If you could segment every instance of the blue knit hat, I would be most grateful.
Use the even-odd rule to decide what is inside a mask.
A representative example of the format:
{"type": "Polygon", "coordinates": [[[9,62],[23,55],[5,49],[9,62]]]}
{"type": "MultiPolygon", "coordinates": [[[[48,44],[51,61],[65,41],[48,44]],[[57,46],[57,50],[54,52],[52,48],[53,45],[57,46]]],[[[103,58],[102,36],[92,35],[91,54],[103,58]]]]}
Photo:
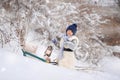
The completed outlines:
{"type": "Polygon", "coordinates": [[[69,26],[68,26],[66,30],[66,33],[69,29],[70,30],[74,33],[72,34],[75,35],[77,31],[77,24],[73,24],[69,26]]]}

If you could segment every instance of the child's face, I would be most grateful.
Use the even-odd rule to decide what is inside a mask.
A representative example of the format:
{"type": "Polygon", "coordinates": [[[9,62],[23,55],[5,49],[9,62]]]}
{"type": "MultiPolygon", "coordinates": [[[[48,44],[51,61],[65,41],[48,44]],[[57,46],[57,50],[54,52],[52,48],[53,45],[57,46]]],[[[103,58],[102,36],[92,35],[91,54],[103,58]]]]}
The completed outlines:
{"type": "Polygon", "coordinates": [[[72,36],[73,34],[74,33],[70,30],[67,31],[67,36],[72,36]]]}

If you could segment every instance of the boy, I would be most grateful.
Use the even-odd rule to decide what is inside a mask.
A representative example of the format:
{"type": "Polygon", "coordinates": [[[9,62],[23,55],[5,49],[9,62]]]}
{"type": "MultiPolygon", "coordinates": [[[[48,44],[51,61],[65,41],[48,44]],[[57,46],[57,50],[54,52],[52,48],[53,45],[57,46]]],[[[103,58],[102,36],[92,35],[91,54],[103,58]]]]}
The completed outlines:
{"type": "Polygon", "coordinates": [[[66,30],[66,35],[62,36],[61,40],[60,41],[60,52],[58,56],[59,61],[59,65],[62,66],[72,69],[71,68],[73,69],[75,61],[74,51],[75,51],[79,43],[79,41],[77,37],[75,35],[77,31],[77,25],[75,24],[71,24],[73,25],[68,26],[66,30]]]}

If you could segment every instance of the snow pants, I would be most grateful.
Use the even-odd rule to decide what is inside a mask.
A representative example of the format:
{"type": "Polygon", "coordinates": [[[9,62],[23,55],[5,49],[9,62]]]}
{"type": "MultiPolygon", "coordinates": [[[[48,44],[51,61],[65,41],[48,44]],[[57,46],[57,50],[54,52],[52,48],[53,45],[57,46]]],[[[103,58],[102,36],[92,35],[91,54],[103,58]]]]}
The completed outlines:
{"type": "Polygon", "coordinates": [[[60,67],[64,67],[70,69],[75,69],[74,66],[76,62],[76,58],[75,57],[74,52],[72,52],[64,51],[63,56],[64,57],[60,60],[59,61],[59,65],[60,67]]]}

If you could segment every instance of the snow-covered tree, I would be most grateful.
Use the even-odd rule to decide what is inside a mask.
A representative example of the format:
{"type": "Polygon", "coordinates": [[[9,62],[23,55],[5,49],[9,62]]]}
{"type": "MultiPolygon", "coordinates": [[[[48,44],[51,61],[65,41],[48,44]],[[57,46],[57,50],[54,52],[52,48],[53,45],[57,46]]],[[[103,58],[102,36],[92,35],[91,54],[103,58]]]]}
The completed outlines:
{"type": "Polygon", "coordinates": [[[46,42],[50,43],[51,39],[62,33],[65,33],[65,30],[67,26],[73,23],[77,23],[78,24],[78,28],[77,37],[78,35],[80,41],[78,50],[76,52],[76,57],[80,60],[86,61],[90,63],[96,64],[102,57],[108,54],[111,54],[111,50],[109,50],[108,46],[101,42],[100,38],[105,36],[101,33],[101,29],[99,26],[108,22],[110,20],[104,19],[104,18],[102,14],[97,13],[94,9],[96,8],[96,10],[99,8],[95,7],[93,8],[91,7],[93,6],[89,7],[93,1],[95,1],[95,3],[109,5],[109,3],[115,3],[110,0],[92,0],[92,2],[89,1],[89,5],[87,1],[88,0],[74,0],[76,1],[70,0],[59,0],[61,1],[53,0],[1,0],[0,3],[0,46],[3,47],[7,45],[11,45],[15,49],[19,48],[22,44],[24,47],[26,42],[30,43],[34,43],[34,42],[38,43],[42,43],[42,41],[48,41],[46,42]],[[84,3],[86,4],[82,4],[82,2],[84,3]]]}

